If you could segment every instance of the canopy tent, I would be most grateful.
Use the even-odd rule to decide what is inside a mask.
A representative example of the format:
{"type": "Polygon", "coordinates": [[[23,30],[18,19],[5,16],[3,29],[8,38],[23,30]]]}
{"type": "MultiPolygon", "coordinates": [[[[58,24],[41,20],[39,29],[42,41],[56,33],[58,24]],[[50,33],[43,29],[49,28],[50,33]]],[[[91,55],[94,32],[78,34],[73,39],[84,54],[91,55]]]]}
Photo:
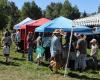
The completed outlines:
{"type": "Polygon", "coordinates": [[[28,23],[32,21],[32,19],[31,19],[28,17],[19,23],[15,25],[13,29],[17,29],[16,30],[20,29],[20,26],[28,23]]]}
{"type": "Polygon", "coordinates": [[[81,25],[88,26],[96,26],[100,25],[100,13],[97,13],[99,14],[89,16],[89,17],[82,18],[73,20],[73,26],[81,25]]]}
{"type": "Polygon", "coordinates": [[[26,24],[26,26],[21,26],[21,29],[32,28],[34,27],[34,30],[37,26],[38,27],[50,21],[51,20],[44,18],[40,18],[42,19],[39,19],[30,23],[31,24],[26,24]]]}
{"type": "Polygon", "coordinates": [[[73,27],[72,24],[73,26],[72,20],[65,18],[61,16],[62,17],[59,17],[51,21],[50,21],[47,23],[35,29],[35,32],[51,32],[55,30],[53,29],[62,29],[66,32],[71,32],[72,27],[73,29],[73,31],[76,32],[90,32],[91,30],[91,29],[85,26],[79,26],[73,27]]]}
{"type": "Polygon", "coordinates": [[[23,41],[24,39],[24,50],[28,49],[27,48],[27,44],[26,40],[28,32],[31,32],[29,31],[34,32],[35,28],[44,24],[50,21],[49,19],[44,18],[40,18],[40,19],[33,21],[32,21],[29,23],[25,25],[23,25],[20,27],[21,29],[20,28],[21,32],[21,37],[23,41]]]}
{"type": "Polygon", "coordinates": [[[19,28],[21,28],[21,33],[24,33],[21,35],[23,35],[22,39],[24,39],[25,34],[26,34],[30,31],[34,31],[36,27],[40,26],[50,21],[51,20],[44,18],[43,18],[36,20],[34,22],[34,20],[29,23],[25,25],[23,25],[19,28]]]}
{"type": "Polygon", "coordinates": [[[49,22],[35,29],[35,32],[52,32],[51,28],[54,29],[58,29],[59,28],[60,29],[65,28],[65,25],[69,27],[72,27],[72,20],[65,18],[61,16],[61,17],[56,18],[53,20],[52,20],[49,22]],[[48,29],[45,28],[50,28],[50,30],[48,29]],[[45,31],[45,29],[46,29],[46,30],[45,31]]]}

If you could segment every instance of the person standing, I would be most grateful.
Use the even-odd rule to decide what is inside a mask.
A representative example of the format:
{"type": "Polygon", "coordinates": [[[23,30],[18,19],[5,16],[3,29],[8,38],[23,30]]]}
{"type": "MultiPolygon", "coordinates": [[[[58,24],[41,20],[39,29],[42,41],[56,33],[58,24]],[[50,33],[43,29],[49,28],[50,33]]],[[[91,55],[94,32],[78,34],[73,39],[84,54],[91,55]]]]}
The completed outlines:
{"type": "Polygon", "coordinates": [[[95,39],[93,39],[90,41],[91,45],[91,51],[90,55],[93,59],[94,65],[94,69],[97,69],[98,63],[97,57],[98,53],[98,49],[97,40],[95,39]]]}
{"type": "Polygon", "coordinates": [[[3,48],[3,54],[5,58],[5,62],[8,63],[8,62],[10,51],[9,45],[6,43],[3,48]]]}
{"type": "Polygon", "coordinates": [[[9,55],[10,51],[10,46],[12,42],[11,37],[6,35],[4,35],[4,37],[2,39],[3,49],[3,53],[6,58],[6,62],[8,62],[9,55]]]}
{"type": "Polygon", "coordinates": [[[86,59],[87,49],[86,51],[87,47],[87,44],[83,34],[79,34],[78,37],[78,39],[76,47],[77,53],[76,53],[75,66],[75,70],[79,68],[81,71],[85,70],[86,66],[86,59]]]}
{"type": "MultiPolygon", "coordinates": [[[[53,33],[51,40],[50,52],[51,54],[51,62],[52,60],[56,61],[57,64],[62,65],[61,60],[60,56],[61,58],[60,53],[61,55],[61,44],[59,36],[60,38],[60,30],[56,29],[53,33]]],[[[51,66],[48,67],[51,69],[51,66]]]]}
{"type": "Polygon", "coordinates": [[[16,44],[17,48],[17,51],[20,51],[21,47],[20,46],[21,39],[21,35],[19,30],[18,29],[15,35],[16,44]]]}
{"type": "Polygon", "coordinates": [[[43,47],[42,46],[42,38],[40,33],[36,40],[37,45],[36,52],[37,56],[36,59],[39,65],[42,63],[44,51],[45,51],[43,47]]]}
{"type": "Polygon", "coordinates": [[[29,32],[27,38],[27,43],[28,55],[28,61],[33,61],[33,33],[31,32],[29,32]]]}
{"type": "Polygon", "coordinates": [[[11,33],[7,28],[5,32],[4,31],[4,36],[10,36],[11,38],[11,33]]]}
{"type": "Polygon", "coordinates": [[[62,63],[63,61],[63,65],[64,67],[66,62],[67,56],[68,55],[67,52],[68,52],[67,45],[68,44],[67,39],[67,33],[62,30],[61,29],[60,35],[61,33],[61,40],[62,52],[62,61],[63,59],[62,63]]]}

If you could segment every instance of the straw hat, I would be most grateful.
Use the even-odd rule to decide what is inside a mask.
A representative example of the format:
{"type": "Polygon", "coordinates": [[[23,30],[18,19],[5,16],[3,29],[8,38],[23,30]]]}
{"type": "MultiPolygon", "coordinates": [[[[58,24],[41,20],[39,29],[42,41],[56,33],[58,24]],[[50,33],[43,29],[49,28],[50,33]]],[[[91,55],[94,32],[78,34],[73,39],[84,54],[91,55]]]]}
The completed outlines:
{"type": "Polygon", "coordinates": [[[62,30],[64,29],[60,29],[60,35],[65,36],[67,34],[62,30]]]}
{"type": "Polygon", "coordinates": [[[96,44],[97,40],[95,39],[93,39],[89,42],[91,43],[95,42],[96,44]]]}
{"type": "Polygon", "coordinates": [[[53,34],[58,33],[56,34],[60,34],[60,30],[59,29],[55,29],[57,30],[54,30],[53,34]]]}

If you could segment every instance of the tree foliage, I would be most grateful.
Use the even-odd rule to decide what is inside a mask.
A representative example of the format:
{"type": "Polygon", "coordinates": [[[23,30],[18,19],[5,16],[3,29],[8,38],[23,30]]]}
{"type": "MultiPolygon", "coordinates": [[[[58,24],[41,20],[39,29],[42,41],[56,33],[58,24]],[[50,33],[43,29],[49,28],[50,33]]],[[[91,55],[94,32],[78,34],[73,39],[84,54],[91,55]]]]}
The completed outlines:
{"type": "Polygon", "coordinates": [[[38,19],[42,17],[42,13],[41,8],[38,7],[34,1],[33,0],[31,4],[30,2],[25,2],[22,8],[21,15],[22,19],[26,19],[24,18],[29,17],[33,19],[38,19]]]}
{"type": "Polygon", "coordinates": [[[71,19],[75,19],[80,17],[80,13],[78,7],[76,6],[73,7],[69,1],[68,0],[64,0],[66,1],[62,4],[63,3],[52,3],[49,5],[47,7],[45,11],[45,17],[52,19],[53,19],[59,16],[63,16],[71,19]]]}
{"type": "Polygon", "coordinates": [[[20,15],[20,13],[14,2],[9,2],[9,12],[8,19],[9,19],[7,27],[10,29],[13,29],[13,26],[18,22],[20,15]]]}
{"type": "Polygon", "coordinates": [[[62,7],[62,4],[60,3],[50,3],[52,4],[48,5],[46,10],[45,11],[45,17],[48,18],[53,19],[59,16],[60,16],[60,11],[62,7]]]}
{"type": "Polygon", "coordinates": [[[88,15],[85,10],[81,15],[82,18],[89,16],[88,15]]]}
{"type": "Polygon", "coordinates": [[[0,30],[1,30],[6,27],[7,23],[7,19],[8,19],[7,15],[8,11],[7,13],[8,6],[6,5],[8,4],[7,0],[0,0],[0,30]]]}
{"type": "Polygon", "coordinates": [[[0,30],[4,30],[2,29],[6,28],[8,22],[6,21],[8,21],[8,17],[4,14],[1,14],[0,12],[0,30]]]}
{"type": "Polygon", "coordinates": [[[0,27],[1,30],[6,27],[7,27],[7,29],[9,24],[9,28],[12,29],[12,28],[16,22],[17,22],[19,17],[18,18],[19,14],[19,11],[14,2],[10,2],[7,0],[0,0],[0,24],[2,24],[0,27]]]}
{"type": "Polygon", "coordinates": [[[69,13],[69,18],[73,20],[74,19],[78,19],[80,17],[80,13],[78,8],[79,7],[76,6],[72,7],[72,9],[70,15],[69,13]]]}
{"type": "Polygon", "coordinates": [[[67,0],[65,0],[65,1],[62,7],[61,11],[61,15],[65,17],[68,17],[72,12],[72,8],[71,3],[67,0]]]}
{"type": "Polygon", "coordinates": [[[98,13],[100,13],[100,5],[98,8],[98,13]]]}

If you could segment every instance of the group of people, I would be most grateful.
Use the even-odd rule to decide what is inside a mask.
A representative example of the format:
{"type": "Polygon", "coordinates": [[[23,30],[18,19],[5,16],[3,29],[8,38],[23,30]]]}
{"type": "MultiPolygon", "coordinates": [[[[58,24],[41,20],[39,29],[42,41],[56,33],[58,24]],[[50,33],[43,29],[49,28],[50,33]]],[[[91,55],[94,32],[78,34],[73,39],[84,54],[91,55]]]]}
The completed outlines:
{"type": "MultiPolygon", "coordinates": [[[[27,40],[28,61],[33,61],[33,52],[35,52],[37,56],[36,59],[39,65],[40,63],[41,65],[44,55],[46,56],[48,52],[46,52],[46,46],[49,44],[50,55],[48,60],[50,63],[49,68],[52,70],[56,69],[55,70],[56,73],[60,68],[65,67],[66,61],[68,57],[68,50],[69,42],[67,37],[67,33],[62,30],[56,29],[52,34],[50,40],[43,41],[43,37],[40,33],[36,39],[35,40],[33,32],[28,32],[27,38],[26,42],[27,40]],[[45,47],[43,47],[43,43],[46,43],[45,47]]],[[[83,34],[79,34],[75,37],[77,38],[74,45],[75,46],[71,45],[71,49],[73,53],[70,53],[69,56],[69,61],[71,57],[74,53],[75,56],[73,56],[74,58],[74,69],[76,70],[78,69],[82,71],[85,70],[87,65],[86,66],[87,54],[87,45],[86,36],[83,35],[83,34]]],[[[2,40],[3,44],[3,53],[6,58],[6,62],[8,62],[9,55],[10,51],[10,46],[12,42],[11,37],[11,33],[7,30],[9,29],[7,29],[2,40]]],[[[96,39],[92,39],[90,42],[91,46],[91,51],[90,55],[93,59],[95,67],[97,68],[98,63],[97,60],[98,48],[97,41],[96,39]]],[[[20,35],[20,31],[17,31],[15,35],[15,39],[17,44],[16,45],[18,50],[18,45],[20,45],[21,38],[20,35]]]]}

